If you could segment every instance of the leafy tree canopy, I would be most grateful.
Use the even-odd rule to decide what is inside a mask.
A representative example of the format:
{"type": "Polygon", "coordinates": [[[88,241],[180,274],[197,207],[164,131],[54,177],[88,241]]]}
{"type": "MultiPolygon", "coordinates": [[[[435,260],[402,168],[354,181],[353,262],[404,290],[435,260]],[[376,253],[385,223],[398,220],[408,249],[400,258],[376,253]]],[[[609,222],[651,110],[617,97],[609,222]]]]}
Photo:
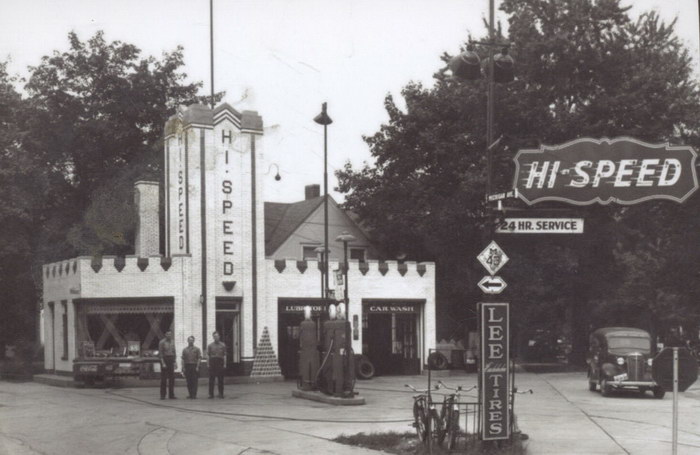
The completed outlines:
{"type": "MultiPolygon", "coordinates": [[[[691,56],[674,33],[674,22],[666,24],[654,13],[643,14],[634,21],[618,0],[503,0],[501,8],[508,16],[508,40],[516,66],[516,81],[496,86],[495,132],[504,138],[494,157],[495,190],[505,190],[512,186],[513,171],[512,158],[518,149],[565,142],[579,137],[632,136],[651,142],[700,145],[700,93],[692,72],[691,56]]],[[[464,82],[453,79],[444,68],[437,71],[431,88],[411,82],[401,91],[407,108],[400,109],[390,94],[384,100],[389,120],[374,134],[365,138],[375,162],[356,169],[349,164],[337,173],[340,191],[346,193],[346,207],[356,211],[371,227],[374,236],[392,256],[402,251],[417,260],[435,260],[438,266],[439,338],[454,335],[455,321],[472,319],[474,304],[480,298],[475,285],[484,272],[473,258],[484,246],[487,219],[484,201],[486,182],[486,81],[464,82]]],[[[662,235],[676,235],[640,220],[651,207],[669,220],[690,215],[689,208],[665,203],[648,203],[638,207],[586,207],[568,213],[586,217],[586,234],[575,239],[527,238],[503,238],[507,253],[515,259],[504,270],[516,316],[529,324],[545,320],[560,326],[565,313],[577,321],[579,348],[588,328],[588,318],[595,301],[603,320],[621,300],[631,301],[640,290],[627,285],[654,272],[641,270],[640,265],[650,266],[628,241],[632,234],[651,245],[662,235]]],[[[476,49],[486,59],[486,49],[476,49]]],[[[557,206],[538,204],[537,209],[557,206]]],[[[657,267],[666,267],[665,259],[657,267]]]]}
{"type": "MultiPolygon", "coordinates": [[[[0,286],[7,291],[2,302],[4,315],[16,314],[22,316],[3,318],[8,327],[0,328],[3,338],[29,334],[35,306],[41,291],[40,266],[44,263],[81,254],[131,253],[134,225],[133,182],[143,178],[161,178],[162,127],[178,105],[210,101],[198,95],[202,82],[187,82],[181,46],[159,58],[144,57],[136,46],[118,41],[108,42],[101,31],[84,42],[72,31],[68,36],[69,50],[54,52],[32,68],[25,86],[27,96],[22,97],[14,88],[18,81],[7,74],[5,64],[0,65],[0,185],[6,196],[0,204],[0,220],[3,226],[0,242],[0,286]]],[[[218,93],[214,98],[219,101],[224,94],[218,93]]]]}

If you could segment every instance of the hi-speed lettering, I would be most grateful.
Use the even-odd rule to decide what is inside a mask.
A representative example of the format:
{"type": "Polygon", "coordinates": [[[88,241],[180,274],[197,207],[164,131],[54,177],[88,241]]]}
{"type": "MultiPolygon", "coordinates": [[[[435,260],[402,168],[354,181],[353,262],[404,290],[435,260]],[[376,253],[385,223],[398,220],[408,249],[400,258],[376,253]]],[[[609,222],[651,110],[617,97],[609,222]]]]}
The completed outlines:
{"type": "Polygon", "coordinates": [[[540,188],[551,188],[562,185],[578,188],[595,188],[608,185],[619,188],[630,187],[665,187],[672,186],[677,183],[681,176],[682,164],[678,159],[673,158],[661,159],[623,159],[618,161],[608,160],[591,161],[585,160],[576,162],[573,166],[565,167],[561,161],[534,161],[529,164],[524,185],[525,189],[540,188]]]}

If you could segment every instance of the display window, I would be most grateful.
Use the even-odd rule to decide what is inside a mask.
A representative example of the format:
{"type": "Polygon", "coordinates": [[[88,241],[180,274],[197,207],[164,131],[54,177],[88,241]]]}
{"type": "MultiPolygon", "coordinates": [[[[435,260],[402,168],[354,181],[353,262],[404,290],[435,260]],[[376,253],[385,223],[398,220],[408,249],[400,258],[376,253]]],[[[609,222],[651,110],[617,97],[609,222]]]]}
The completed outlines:
{"type": "Polygon", "coordinates": [[[172,303],[127,300],[125,301],[80,301],[76,303],[76,332],[78,357],[158,357],[158,344],[168,330],[172,330],[174,320],[172,303]]]}

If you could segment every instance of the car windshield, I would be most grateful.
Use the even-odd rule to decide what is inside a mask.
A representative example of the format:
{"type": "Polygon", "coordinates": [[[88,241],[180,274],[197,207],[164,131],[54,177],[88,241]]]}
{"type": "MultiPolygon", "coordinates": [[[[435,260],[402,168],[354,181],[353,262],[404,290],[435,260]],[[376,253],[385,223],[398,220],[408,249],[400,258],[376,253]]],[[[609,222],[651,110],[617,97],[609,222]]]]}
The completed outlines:
{"type": "Polygon", "coordinates": [[[625,354],[633,352],[650,353],[650,339],[645,337],[611,336],[608,339],[608,346],[609,350],[621,354],[625,354]]]}

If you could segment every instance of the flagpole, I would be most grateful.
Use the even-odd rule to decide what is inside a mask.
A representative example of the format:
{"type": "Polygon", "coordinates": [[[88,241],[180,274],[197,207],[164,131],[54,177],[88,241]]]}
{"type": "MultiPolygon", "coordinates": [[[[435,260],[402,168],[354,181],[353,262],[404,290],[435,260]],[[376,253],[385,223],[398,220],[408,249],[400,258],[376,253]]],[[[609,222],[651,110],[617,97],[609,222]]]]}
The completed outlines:
{"type": "Polygon", "coordinates": [[[214,90],[214,47],[213,24],[213,0],[210,0],[210,82],[211,94],[210,101],[212,110],[215,104],[214,95],[215,91],[214,90]]]}

